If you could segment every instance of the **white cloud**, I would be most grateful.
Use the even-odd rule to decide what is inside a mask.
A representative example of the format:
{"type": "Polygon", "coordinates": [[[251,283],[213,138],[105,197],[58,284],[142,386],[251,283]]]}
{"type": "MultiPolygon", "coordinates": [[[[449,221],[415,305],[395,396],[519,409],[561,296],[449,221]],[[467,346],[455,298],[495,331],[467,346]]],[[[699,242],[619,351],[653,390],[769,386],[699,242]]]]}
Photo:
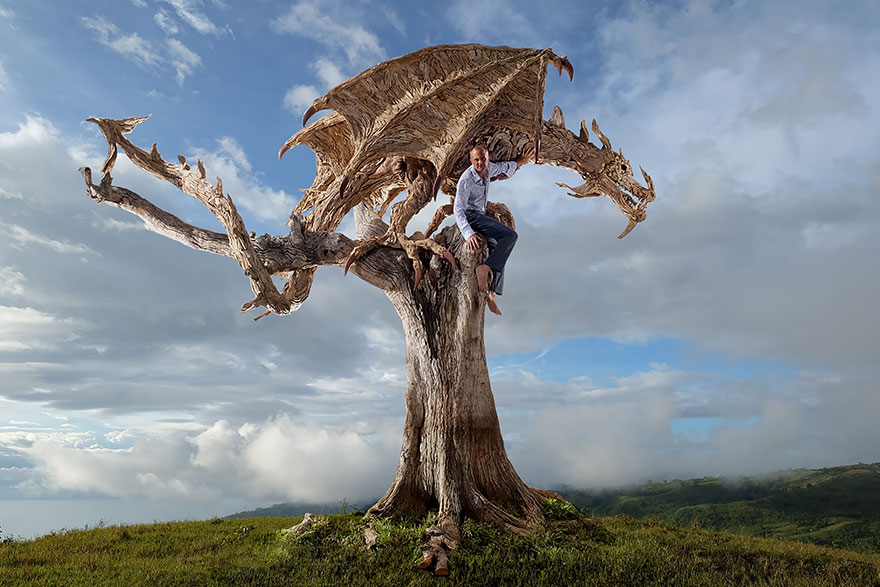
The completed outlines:
{"type": "Polygon", "coordinates": [[[18,192],[11,192],[3,188],[0,188],[0,199],[11,199],[22,200],[23,198],[22,194],[18,192]]]}
{"type": "Polygon", "coordinates": [[[47,349],[56,348],[61,344],[77,338],[81,333],[90,328],[89,324],[83,320],[72,318],[60,318],[30,307],[15,307],[0,305],[0,351],[20,351],[32,349],[47,349]]]}
{"type": "Polygon", "coordinates": [[[167,43],[171,58],[172,65],[176,71],[176,77],[179,84],[182,85],[186,77],[191,74],[194,70],[202,65],[202,61],[200,56],[189,49],[176,39],[169,39],[167,43]]]}
{"type": "Polygon", "coordinates": [[[177,24],[169,14],[164,9],[160,9],[154,16],[154,19],[158,26],[168,35],[175,35],[179,33],[180,29],[177,24]]]}
{"type": "Polygon", "coordinates": [[[0,229],[4,232],[16,248],[22,248],[31,245],[37,245],[46,247],[58,253],[65,254],[89,254],[96,255],[97,253],[84,244],[59,241],[30,231],[22,226],[16,225],[0,225],[0,229]]]}
{"type": "Polygon", "coordinates": [[[205,13],[200,10],[202,3],[198,0],[162,0],[174,8],[179,18],[201,34],[215,34],[213,35],[231,34],[229,27],[217,27],[205,13]]]}
{"type": "Polygon", "coordinates": [[[143,8],[147,8],[147,4],[145,0],[131,0],[132,4],[137,7],[143,8]]]}
{"type": "Polygon", "coordinates": [[[301,1],[294,5],[285,13],[272,22],[273,29],[280,33],[288,33],[317,41],[328,47],[344,52],[351,64],[359,65],[384,60],[386,53],[377,36],[356,22],[350,8],[334,10],[332,14],[328,12],[327,6],[301,1]]]}
{"type": "Polygon", "coordinates": [[[0,266],[0,294],[4,295],[19,296],[24,295],[24,285],[26,280],[24,275],[14,267],[0,266]]]}
{"type": "Polygon", "coordinates": [[[129,34],[122,34],[116,25],[101,16],[93,17],[83,17],[79,20],[86,28],[94,31],[96,40],[123,56],[143,67],[151,67],[158,66],[163,60],[153,48],[152,44],[135,33],[129,34]]]}
{"type": "Polygon", "coordinates": [[[349,77],[344,75],[338,66],[329,59],[318,59],[313,66],[319,78],[325,87],[329,89],[338,85],[349,77]]]}
{"type": "Polygon", "coordinates": [[[876,394],[867,393],[871,384],[854,376],[830,376],[822,373],[802,373],[790,376],[755,376],[744,378],[657,369],[618,379],[613,386],[600,388],[574,380],[564,383],[543,380],[526,373],[493,378],[493,386],[510,457],[530,485],[565,484],[575,487],[601,487],[643,482],[649,479],[688,478],[705,475],[746,475],[796,467],[819,467],[834,463],[871,462],[880,434],[870,422],[879,406],[876,394]],[[693,423],[709,422],[708,428],[696,434],[687,432],[693,423]],[[841,427],[832,415],[847,418],[848,425],[841,427]]]}
{"type": "Polygon", "coordinates": [[[225,191],[231,195],[236,205],[262,220],[274,220],[283,225],[296,203],[296,199],[282,190],[276,190],[263,184],[259,177],[252,173],[250,164],[243,149],[237,141],[230,137],[223,137],[217,141],[217,150],[210,152],[198,149],[196,153],[203,161],[209,176],[218,176],[222,178],[225,191]]]}
{"type": "MultiPolygon", "coordinates": [[[[20,485],[20,490],[31,495],[70,492],[120,497],[216,499],[225,495],[245,495],[253,499],[330,502],[346,498],[353,501],[378,497],[392,479],[397,434],[378,434],[376,429],[355,424],[351,429],[318,426],[281,415],[260,423],[234,427],[223,419],[195,434],[175,433],[163,436],[138,436],[131,448],[117,449],[94,445],[91,434],[61,436],[28,432],[0,433],[0,445],[14,448],[34,462],[28,481],[20,485]]],[[[134,432],[128,430],[107,436],[111,443],[132,437],[134,432]]]]}
{"type": "Polygon", "coordinates": [[[309,107],[320,94],[314,86],[310,85],[295,85],[287,91],[284,97],[283,102],[284,107],[297,116],[301,116],[304,111],[309,107]]]}
{"type": "MultiPolygon", "coordinates": [[[[169,68],[175,70],[177,82],[182,85],[186,77],[202,65],[202,58],[177,39],[168,39],[165,44],[165,55],[161,54],[150,41],[144,39],[135,33],[123,34],[115,24],[100,16],[80,18],[81,24],[94,32],[96,40],[144,68],[169,68]]],[[[179,29],[163,10],[155,15],[156,23],[168,34],[176,34],[179,29]]]]}
{"type": "MultiPolygon", "coordinates": [[[[19,124],[17,131],[0,133],[0,149],[15,149],[21,142],[29,142],[37,144],[44,144],[57,139],[59,133],[53,124],[49,121],[41,117],[26,115],[25,122],[19,124]]],[[[4,189],[2,193],[6,197],[20,198],[21,193],[11,192],[4,189]]]]}

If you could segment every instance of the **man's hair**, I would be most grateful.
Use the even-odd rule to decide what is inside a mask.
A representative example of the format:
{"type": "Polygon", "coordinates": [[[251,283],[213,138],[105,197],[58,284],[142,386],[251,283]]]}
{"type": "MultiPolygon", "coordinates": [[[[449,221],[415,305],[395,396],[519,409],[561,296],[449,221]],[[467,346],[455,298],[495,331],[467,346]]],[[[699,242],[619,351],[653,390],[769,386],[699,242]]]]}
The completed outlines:
{"type": "Polygon", "coordinates": [[[488,154],[488,150],[485,146],[481,144],[477,144],[472,148],[470,152],[472,153],[475,151],[481,151],[479,152],[484,153],[488,154]]]}

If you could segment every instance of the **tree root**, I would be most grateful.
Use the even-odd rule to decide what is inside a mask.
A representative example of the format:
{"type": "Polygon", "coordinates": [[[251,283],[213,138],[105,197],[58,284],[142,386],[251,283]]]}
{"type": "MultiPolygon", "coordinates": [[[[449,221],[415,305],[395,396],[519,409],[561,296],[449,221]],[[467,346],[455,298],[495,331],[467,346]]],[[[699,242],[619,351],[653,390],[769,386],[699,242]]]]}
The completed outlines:
{"type": "Polygon", "coordinates": [[[459,525],[449,516],[442,516],[438,523],[425,529],[425,542],[421,548],[423,555],[422,561],[418,564],[418,568],[432,571],[435,576],[449,576],[449,555],[460,547],[460,534],[459,525]]]}

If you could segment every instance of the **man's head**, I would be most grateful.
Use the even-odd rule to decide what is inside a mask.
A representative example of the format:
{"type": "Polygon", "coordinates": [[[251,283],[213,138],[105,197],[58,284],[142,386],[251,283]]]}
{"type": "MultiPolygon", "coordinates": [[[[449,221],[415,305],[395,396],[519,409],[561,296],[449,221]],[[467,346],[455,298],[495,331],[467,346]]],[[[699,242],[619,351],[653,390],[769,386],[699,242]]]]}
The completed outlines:
{"type": "Polygon", "coordinates": [[[482,176],[486,173],[490,159],[488,151],[483,145],[477,145],[470,151],[470,160],[473,165],[475,170],[482,176]]]}

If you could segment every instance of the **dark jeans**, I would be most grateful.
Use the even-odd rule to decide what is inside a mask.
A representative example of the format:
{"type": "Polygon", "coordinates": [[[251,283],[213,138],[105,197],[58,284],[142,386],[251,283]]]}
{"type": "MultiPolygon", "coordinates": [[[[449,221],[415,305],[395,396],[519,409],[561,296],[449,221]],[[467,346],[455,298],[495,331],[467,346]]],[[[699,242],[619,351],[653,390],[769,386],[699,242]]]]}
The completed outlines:
{"type": "Polygon", "coordinates": [[[489,255],[485,262],[492,270],[493,279],[489,289],[501,296],[503,288],[503,273],[506,262],[517,240],[517,232],[498,221],[476,210],[469,209],[465,211],[467,220],[476,233],[485,239],[488,245],[489,255]]]}

